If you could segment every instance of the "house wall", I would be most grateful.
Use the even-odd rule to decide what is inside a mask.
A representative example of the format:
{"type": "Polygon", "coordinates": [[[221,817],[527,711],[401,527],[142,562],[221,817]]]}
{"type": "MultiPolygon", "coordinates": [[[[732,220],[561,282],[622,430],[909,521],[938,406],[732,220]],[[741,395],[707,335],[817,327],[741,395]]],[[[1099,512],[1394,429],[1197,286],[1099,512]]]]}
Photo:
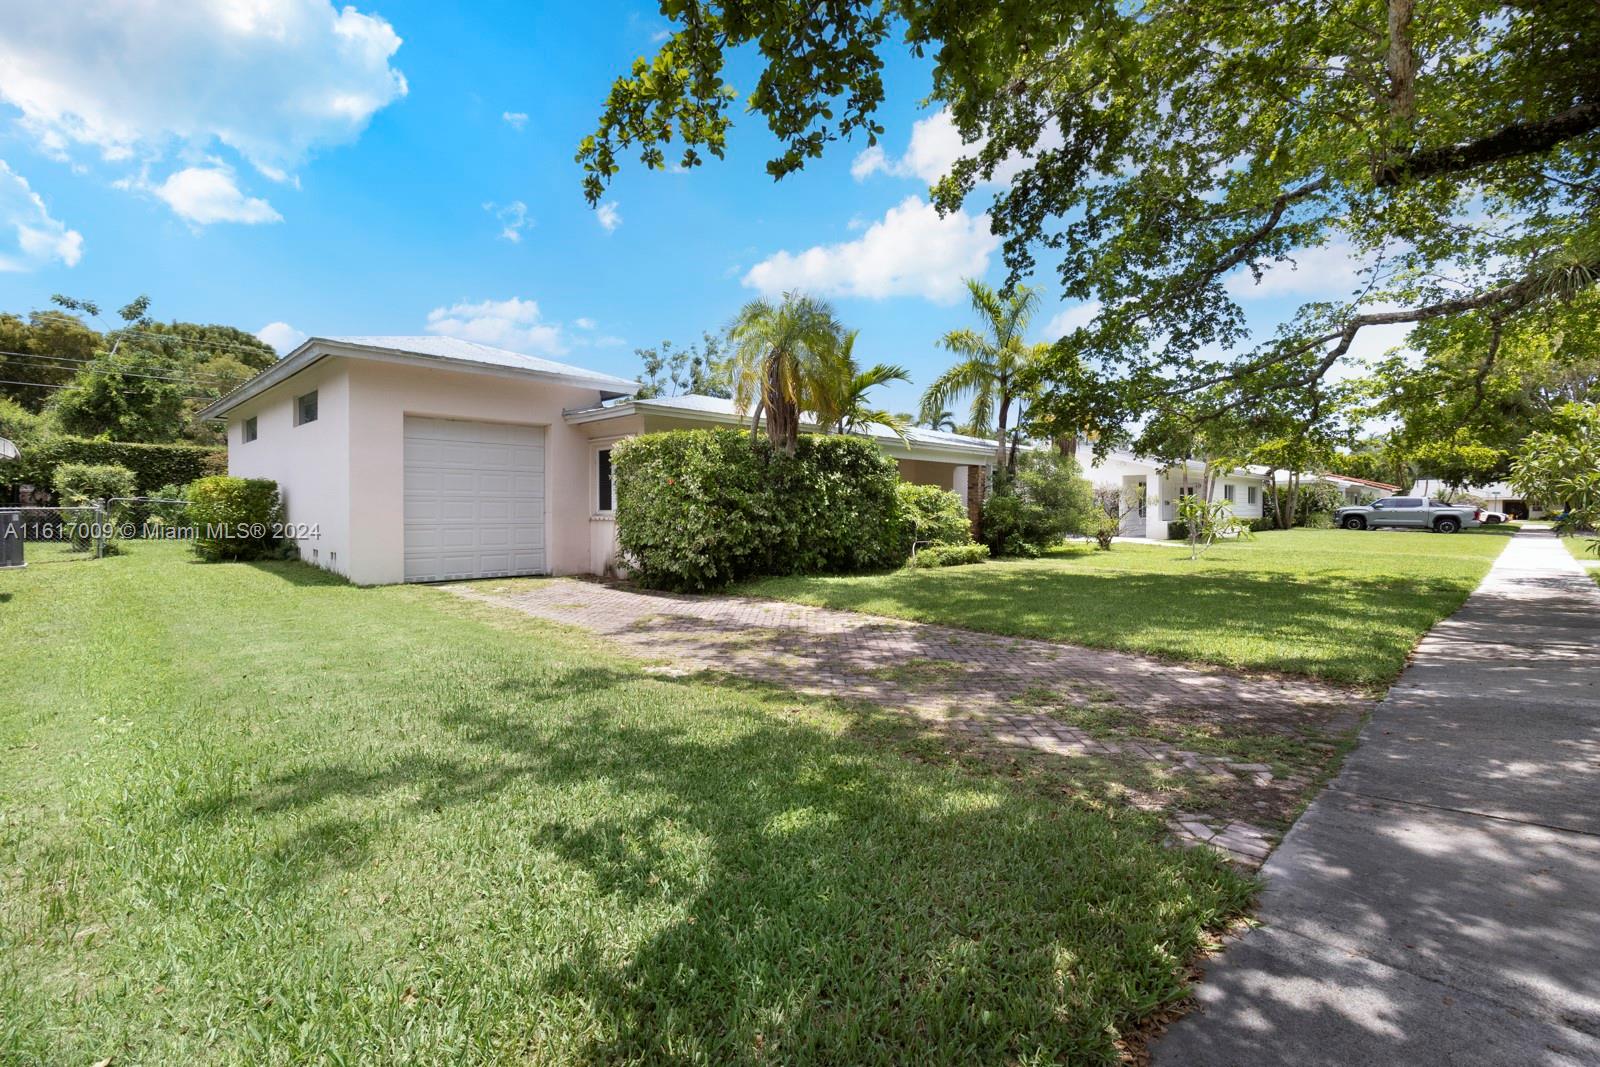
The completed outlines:
{"type": "Polygon", "coordinates": [[[594,406],[599,402],[598,390],[529,379],[369,361],[350,361],[349,463],[351,579],[361,584],[394,583],[404,579],[403,487],[404,483],[404,419],[407,414],[545,427],[546,562],[553,574],[589,573],[591,566],[590,520],[593,510],[593,453],[589,436],[563,419],[563,409],[594,406]]]}
{"type": "Polygon", "coordinates": [[[248,401],[228,414],[228,471],[236,477],[272,479],[278,483],[285,507],[286,521],[301,535],[296,542],[302,559],[346,576],[352,575],[349,445],[350,377],[342,361],[324,360],[248,401]],[[302,425],[294,425],[294,400],[314,390],[318,393],[318,419],[302,425]],[[257,420],[257,440],[243,442],[242,424],[253,415],[257,420]]]}
{"type": "Polygon", "coordinates": [[[965,464],[956,464],[920,459],[898,458],[897,462],[900,480],[908,483],[935,486],[961,494],[965,487],[965,464]]]}

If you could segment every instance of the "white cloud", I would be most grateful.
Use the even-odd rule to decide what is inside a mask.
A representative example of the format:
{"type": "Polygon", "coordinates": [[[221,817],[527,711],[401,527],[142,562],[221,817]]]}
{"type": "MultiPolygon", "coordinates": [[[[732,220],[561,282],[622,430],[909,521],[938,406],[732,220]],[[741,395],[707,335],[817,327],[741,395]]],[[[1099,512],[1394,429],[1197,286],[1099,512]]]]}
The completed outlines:
{"type": "Polygon", "coordinates": [[[523,130],[527,123],[529,118],[527,113],[508,111],[502,112],[502,119],[514,129],[519,131],[523,130]]]}
{"type": "Polygon", "coordinates": [[[619,205],[614,201],[608,201],[600,205],[596,211],[596,216],[599,223],[608,233],[613,232],[622,224],[622,218],[619,212],[619,205]]]}
{"type": "MultiPolygon", "coordinates": [[[[889,156],[880,145],[870,146],[857,155],[851,165],[851,175],[859,182],[877,173],[906,178],[916,178],[930,185],[942,178],[960,158],[977,154],[986,142],[982,139],[971,144],[965,144],[948,109],[942,109],[934,114],[915,121],[905,154],[897,158],[889,156]]],[[[1025,157],[1013,156],[1000,164],[987,184],[994,185],[1008,184],[1030,162],[1025,157]]],[[[1059,148],[1064,141],[1053,127],[1038,142],[1036,149],[1059,148]]]]}
{"type": "Polygon", "coordinates": [[[1100,312],[1101,304],[1097,301],[1087,301],[1063,309],[1045,323],[1042,340],[1052,343],[1079,328],[1088,326],[1100,312]]]}
{"type": "Polygon", "coordinates": [[[591,331],[597,328],[597,324],[594,319],[586,317],[579,317],[573,321],[573,325],[577,328],[582,330],[591,331]]]}
{"type": "Polygon", "coordinates": [[[1226,279],[1225,288],[1236,299],[1264,299],[1296,296],[1335,300],[1347,297],[1364,284],[1365,279],[1360,272],[1367,262],[1348,242],[1338,241],[1298,251],[1287,261],[1267,266],[1258,284],[1248,268],[1239,268],[1226,279]]]}
{"type": "MultiPolygon", "coordinates": [[[[94,148],[105,161],[155,164],[171,153],[189,162],[224,144],[272,181],[293,181],[291,172],[316,148],[355,141],[375,113],[408,91],[403,75],[388,64],[402,42],[387,20],[322,0],[189,0],[179,17],[170,17],[146,0],[98,0],[91,17],[75,4],[30,4],[27,14],[9,18],[0,41],[0,100],[21,112],[20,125],[47,153],[68,160],[76,147],[94,148]]],[[[145,188],[143,177],[122,187],[145,188]]]]}
{"type": "Polygon", "coordinates": [[[247,196],[238,188],[232,169],[220,166],[187,167],[172,174],[160,186],[148,187],[149,191],[162,200],[180,217],[197,225],[227,222],[250,224],[282,222],[282,216],[264,199],[247,196]]]}
{"type": "Polygon", "coordinates": [[[514,243],[520,243],[523,231],[533,226],[536,221],[529,217],[526,204],[519,199],[503,206],[490,202],[483,204],[484,210],[493,214],[502,227],[500,234],[501,238],[514,243]]]}
{"type": "Polygon", "coordinates": [[[42,199],[22,176],[11,170],[4,160],[0,160],[0,272],[19,272],[59,263],[70,268],[78,263],[82,254],[82,236],[51,216],[42,199]],[[3,237],[7,230],[14,236],[14,245],[3,237]]]}
{"type": "Polygon", "coordinates": [[[818,245],[797,253],[781,251],[757,263],[743,277],[742,284],[771,296],[794,289],[830,295],[878,299],[902,295],[920,296],[941,303],[954,303],[966,292],[964,278],[983,274],[1000,239],[990,233],[987,215],[973,216],[961,211],[941,218],[933,206],[913,195],[891,209],[855,240],[829,245],[818,245]]]}
{"type": "Polygon", "coordinates": [[[428,332],[522,352],[550,356],[562,355],[571,347],[559,323],[544,322],[537,301],[512,298],[503,301],[461,302],[448,307],[435,308],[426,316],[428,332]]]}
{"type": "Polygon", "coordinates": [[[264,326],[256,332],[256,337],[273,348],[280,356],[289,352],[296,348],[307,339],[308,335],[304,332],[283,321],[275,321],[264,326]]]}

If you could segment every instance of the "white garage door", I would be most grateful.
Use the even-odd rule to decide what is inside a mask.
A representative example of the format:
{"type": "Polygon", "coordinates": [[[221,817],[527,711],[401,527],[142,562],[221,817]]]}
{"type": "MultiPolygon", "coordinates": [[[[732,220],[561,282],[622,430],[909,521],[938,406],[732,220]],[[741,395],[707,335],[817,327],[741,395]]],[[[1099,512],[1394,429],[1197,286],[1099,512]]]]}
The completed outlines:
{"type": "Polygon", "coordinates": [[[404,423],[404,509],[405,579],[411,582],[547,572],[545,533],[545,437],[544,428],[410,416],[404,423]]]}

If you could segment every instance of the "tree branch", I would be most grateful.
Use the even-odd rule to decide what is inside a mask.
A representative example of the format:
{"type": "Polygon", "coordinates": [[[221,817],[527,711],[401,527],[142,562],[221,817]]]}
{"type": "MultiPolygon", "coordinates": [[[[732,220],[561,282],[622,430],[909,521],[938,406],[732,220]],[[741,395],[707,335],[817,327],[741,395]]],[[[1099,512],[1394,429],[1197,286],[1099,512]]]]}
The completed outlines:
{"type": "Polygon", "coordinates": [[[1600,129],[1600,101],[1585,101],[1563,112],[1545,119],[1511,125],[1491,135],[1471,141],[1420,150],[1380,165],[1375,174],[1375,183],[1381,188],[1395,186],[1406,180],[1461,172],[1503,160],[1541,153],[1571,139],[1600,129]]]}

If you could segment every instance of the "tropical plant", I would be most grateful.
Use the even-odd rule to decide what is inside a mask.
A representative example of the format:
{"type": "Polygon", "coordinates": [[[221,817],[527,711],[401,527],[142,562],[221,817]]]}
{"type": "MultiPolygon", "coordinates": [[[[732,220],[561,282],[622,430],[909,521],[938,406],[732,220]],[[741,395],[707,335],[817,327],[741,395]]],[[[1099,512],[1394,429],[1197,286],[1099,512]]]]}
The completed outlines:
{"type": "Polygon", "coordinates": [[[1014,473],[1001,470],[996,476],[993,490],[984,502],[980,534],[995,556],[1034,556],[1072,534],[1089,534],[1098,525],[1096,516],[1105,513],[1095,500],[1093,490],[1073,459],[1054,451],[1027,452],[1014,473]]]}
{"type": "Polygon", "coordinates": [[[919,418],[919,424],[937,431],[948,432],[957,432],[957,426],[954,419],[954,412],[947,408],[941,408],[936,411],[924,411],[919,418]]]}
{"type": "Polygon", "coordinates": [[[1192,560],[1198,559],[1220,538],[1247,538],[1252,535],[1248,524],[1236,517],[1228,501],[1209,501],[1196,494],[1182,496],[1177,503],[1177,520],[1185,527],[1192,560]]]}
{"type": "Polygon", "coordinates": [[[819,373],[811,384],[809,409],[815,414],[817,424],[826,432],[855,433],[875,425],[885,427],[903,437],[907,423],[902,417],[885,409],[870,407],[866,394],[872,389],[892,381],[910,381],[909,373],[904,367],[879,362],[863,370],[855,359],[853,350],[859,331],[851,330],[842,334],[834,350],[826,354],[819,373]]]}
{"type": "Polygon", "coordinates": [[[732,348],[730,364],[735,408],[741,415],[750,412],[752,440],[764,422],[768,439],[786,454],[793,457],[799,442],[800,412],[812,405],[815,385],[827,375],[828,362],[839,347],[841,331],[830,304],[802,294],[786,293],[778,304],[759,297],[742,307],[728,331],[732,348]]]}
{"type": "Polygon", "coordinates": [[[1600,530],[1600,403],[1569,404],[1557,412],[1558,429],[1531,434],[1523,440],[1521,454],[1511,465],[1511,482],[1527,499],[1544,501],[1547,506],[1562,505],[1561,531],[1600,530]]]}
{"type": "Polygon", "coordinates": [[[971,525],[965,506],[954,492],[934,486],[901,482],[896,490],[900,521],[906,552],[913,552],[918,544],[971,544],[971,525]]]}
{"type": "Polygon", "coordinates": [[[925,420],[954,402],[970,398],[972,425],[997,427],[997,466],[1016,471],[1018,435],[1008,433],[1012,409],[1022,395],[1017,378],[1027,365],[1038,358],[1049,346],[1025,344],[1024,336],[1039,302],[1036,292],[1020,284],[1008,298],[976,278],[966,281],[972,308],[982,321],[982,328],[951,330],[942,340],[943,347],[963,358],[933,381],[924,393],[922,404],[925,420]]]}

